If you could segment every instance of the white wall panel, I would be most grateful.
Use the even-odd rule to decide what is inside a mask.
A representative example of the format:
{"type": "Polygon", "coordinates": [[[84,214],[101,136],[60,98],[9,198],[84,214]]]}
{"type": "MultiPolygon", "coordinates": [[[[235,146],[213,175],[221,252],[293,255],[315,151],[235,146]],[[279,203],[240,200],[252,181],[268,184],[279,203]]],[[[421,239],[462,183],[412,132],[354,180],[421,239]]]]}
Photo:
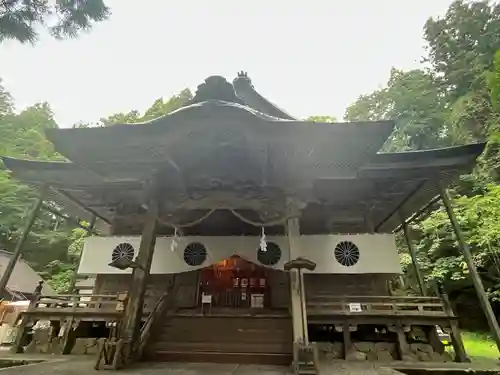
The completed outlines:
{"type": "Polygon", "coordinates": [[[321,235],[301,236],[301,251],[303,256],[317,264],[315,273],[333,273],[337,274],[348,273],[381,273],[394,274],[401,273],[401,268],[395,242],[394,236],[390,234],[365,234],[361,235],[321,235]],[[334,250],[338,243],[343,241],[350,241],[358,247],[360,255],[358,261],[355,265],[347,267],[339,263],[335,258],[333,254],[334,250]]]}
{"type": "MultiPolygon", "coordinates": [[[[317,263],[316,273],[355,273],[387,273],[394,274],[401,273],[401,269],[393,235],[387,234],[361,235],[328,235],[300,236],[300,255],[317,263]],[[335,246],[341,241],[352,241],[359,249],[360,255],[358,263],[350,267],[343,266],[335,260],[333,253],[335,246]]],[[[238,255],[259,265],[257,254],[260,237],[194,237],[182,237],[177,239],[178,244],[175,251],[171,251],[171,237],[161,237],[157,238],[151,272],[157,274],[186,272],[191,270],[208,266],[228,258],[233,255],[238,255]],[[184,262],[183,255],[185,247],[192,242],[200,242],[207,248],[207,259],[202,265],[194,267],[190,266],[184,262]]],[[[129,273],[131,270],[121,271],[109,266],[113,249],[120,243],[129,243],[134,247],[137,256],[141,237],[135,236],[112,236],[110,237],[90,237],[86,238],[79,270],[79,274],[108,274],[129,273]]],[[[289,260],[288,242],[286,237],[280,236],[274,237],[270,236],[266,239],[280,246],[282,254],[280,261],[273,268],[282,269],[285,262],[289,260]]]]}

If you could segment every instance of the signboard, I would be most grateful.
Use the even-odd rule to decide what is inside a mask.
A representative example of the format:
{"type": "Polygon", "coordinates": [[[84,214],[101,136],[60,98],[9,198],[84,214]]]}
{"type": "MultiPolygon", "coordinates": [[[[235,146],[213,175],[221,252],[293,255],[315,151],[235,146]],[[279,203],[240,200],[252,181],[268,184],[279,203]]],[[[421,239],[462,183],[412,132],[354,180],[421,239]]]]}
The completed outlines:
{"type": "Polygon", "coordinates": [[[212,302],[212,295],[208,294],[204,294],[203,292],[202,297],[202,304],[211,304],[212,302]]]}
{"type": "Polygon", "coordinates": [[[362,308],[360,303],[349,303],[349,311],[352,312],[362,312],[362,308]]]}
{"type": "Polygon", "coordinates": [[[264,294],[252,294],[251,297],[251,307],[254,308],[263,308],[264,306],[264,294]]]}

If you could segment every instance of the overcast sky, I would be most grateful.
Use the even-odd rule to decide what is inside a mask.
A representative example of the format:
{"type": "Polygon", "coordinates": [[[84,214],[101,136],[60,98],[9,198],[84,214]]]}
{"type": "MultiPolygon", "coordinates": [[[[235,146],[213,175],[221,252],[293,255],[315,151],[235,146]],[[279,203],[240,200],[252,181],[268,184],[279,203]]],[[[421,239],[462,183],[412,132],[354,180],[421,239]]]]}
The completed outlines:
{"type": "Polygon", "coordinates": [[[312,115],[332,115],[342,118],[346,107],[360,95],[378,88],[387,81],[391,67],[406,69],[418,67],[425,48],[421,29],[429,16],[443,15],[452,0],[282,0],[212,1],[176,0],[106,0],[113,12],[110,19],[75,40],[57,41],[45,36],[34,47],[9,41],[0,46],[0,78],[13,96],[19,110],[38,101],[49,101],[60,126],[66,127],[81,121],[94,121],[117,112],[127,112],[133,109],[144,111],[159,97],[168,97],[187,87],[193,89],[209,75],[223,75],[231,81],[239,70],[245,70],[260,93],[293,115],[301,117],[312,115]]]}

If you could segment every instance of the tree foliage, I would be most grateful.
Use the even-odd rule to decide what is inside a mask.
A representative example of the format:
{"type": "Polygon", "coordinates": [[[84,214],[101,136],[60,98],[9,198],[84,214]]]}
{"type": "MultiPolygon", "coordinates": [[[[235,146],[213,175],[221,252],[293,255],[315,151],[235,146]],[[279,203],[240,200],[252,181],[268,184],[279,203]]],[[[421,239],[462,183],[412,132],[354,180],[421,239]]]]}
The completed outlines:
{"type": "MultiPolygon", "coordinates": [[[[53,215],[42,210],[37,219],[23,251],[24,258],[43,277],[49,280],[54,289],[60,292],[66,291],[79,258],[86,232],[79,228],[75,229],[71,223],[61,222],[53,215]]],[[[63,160],[62,156],[55,152],[52,145],[45,137],[44,133],[46,129],[58,128],[48,103],[38,103],[17,113],[14,111],[13,100],[9,93],[5,90],[0,81],[0,155],[35,160],[63,160]]],[[[37,191],[10,178],[9,174],[0,162],[0,249],[13,251],[24,225],[24,220],[37,196],[37,191]]],[[[191,92],[187,89],[167,100],[159,99],[142,115],[137,111],[132,111],[126,114],[116,114],[103,119],[95,126],[107,126],[116,123],[131,123],[145,121],[176,110],[192,98],[191,92]]]]}
{"type": "Polygon", "coordinates": [[[434,148],[451,143],[451,134],[445,130],[443,125],[446,114],[445,102],[438,85],[431,73],[420,70],[403,71],[392,68],[389,80],[386,87],[366,95],[362,95],[354,104],[348,107],[345,116],[346,120],[352,121],[394,119],[397,121],[395,131],[386,147],[387,150],[400,150],[434,148]]]}
{"type": "Polygon", "coordinates": [[[323,115],[324,116],[320,116],[316,115],[318,116],[310,116],[305,120],[309,121],[316,122],[333,123],[338,122],[337,118],[333,116],[323,115]]]}
{"type": "MultiPolygon", "coordinates": [[[[464,176],[454,188],[456,213],[466,236],[469,240],[474,260],[492,300],[500,301],[500,138],[500,6],[498,2],[478,1],[474,2],[458,0],[451,4],[445,15],[429,19],[424,26],[424,38],[427,45],[427,55],[423,57],[429,69],[405,71],[393,69],[386,86],[371,93],[363,95],[346,110],[346,120],[363,120],[396,119],[396,127],[385,149],[392,151],[401,151],[449,146],[477,141],[488,140],[488,145],[472,175],[464,176]]],[[[444,283],[448,291],[473,298],[473,290],[464,259],[460,252],[450,223],[443,207],[438,206],[426,219],[412,227],[420,265],[428,282],[438,281],[444,283]]],[[[410,259],[404,246],[400,244],[404,267],[409,271],[410,289],[417,290],[410,259]]]]}
{"type": "Polygon", "coordinates": [[[104,20],[108,17],[110,13],[109,9],[102,0],[58,0],[54,1],[44,0],[2,0],[0,3],[0,43],[8,39],[16,40],[22,43],[32,43],[36,42],[38,35],[37,29],[44,26],[55,38],[75,37],[80,31],[90,29],[95,22],[99,22],[104,20]]]}

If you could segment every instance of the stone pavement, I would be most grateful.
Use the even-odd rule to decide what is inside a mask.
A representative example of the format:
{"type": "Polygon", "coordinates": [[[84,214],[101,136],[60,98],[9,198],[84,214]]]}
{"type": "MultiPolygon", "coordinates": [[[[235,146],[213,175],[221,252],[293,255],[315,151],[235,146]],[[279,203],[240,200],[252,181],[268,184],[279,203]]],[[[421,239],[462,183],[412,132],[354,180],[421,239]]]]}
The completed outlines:
{"type": "MultiPolygon", "coordinates": [[[[148,363],[142,362],[133,367],[124,369],[116,372],[131,375],[158,375],[162,374],[179,375],[291,375],[289,367],[258,365],[218,364],[206,363],[148,363]]],[[[46,362],[0,369],[0,375],[70,375],[105,374],[112,371],[95,371],[93,367],[95,361],[79,357],[65,358],[56,357],[52,358],[45,356],[46,362]]],[[[378,374],[389,375],[402,374],[389,368],[378,368],[372,364],[364,363],[339,363],[332,367],[323,369],[322,375],[373,375],[378,374]]],[[[30,356],[30,360],[42,359],[30,356]]],[[[15,359],[22,360],[19,356],[15,359]]]]}
{"type": "MultiPolygon", "coordinates": [[[[286,367],[259,365],[248,365],[201,363],[152,363],[142,362],[132,367],[115,372],[111,371],[95,371],[93,367],[95,362],[93,358],[78,356],[62,356],[32,355],[28,356],[22,355],[3,355],[1,359],[30,360],[45,360],[45,362],[0,369],[0,375],[78,375],[114,373],[132,375],[162,375],[166,374],[175,375],[291,375],[290,369],[286,367]]],[[[395,370],[391,366],[413,368],[416,364],[393,363],[385,365],[367,362],[350,362],[338,361],[321,367],[320,375],[399,375],[403,374],[395,370]]],[[[439,366],[426,366],[453,370],[477,367],[469,364],[457,364],[443,364],[439,366]]],[[[480,366],[483,370],[500,369],[497,363],[480,366]]]]}

